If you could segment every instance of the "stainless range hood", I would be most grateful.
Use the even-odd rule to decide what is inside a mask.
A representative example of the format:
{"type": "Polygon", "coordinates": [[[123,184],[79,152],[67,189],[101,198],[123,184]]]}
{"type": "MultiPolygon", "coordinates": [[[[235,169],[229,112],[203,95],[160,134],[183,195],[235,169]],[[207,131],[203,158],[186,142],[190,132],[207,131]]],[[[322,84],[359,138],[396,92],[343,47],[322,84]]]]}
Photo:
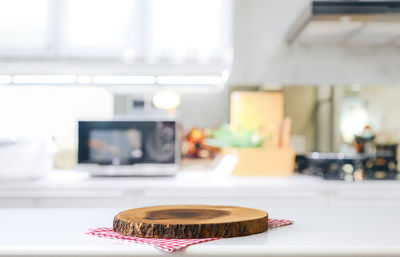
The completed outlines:
{"type": "Polygon", "coordinates": [[[302,14],[286,35],[288,44],[314,45],[361,45],[400,46],[400,1],[313,1],[302,14]]]}

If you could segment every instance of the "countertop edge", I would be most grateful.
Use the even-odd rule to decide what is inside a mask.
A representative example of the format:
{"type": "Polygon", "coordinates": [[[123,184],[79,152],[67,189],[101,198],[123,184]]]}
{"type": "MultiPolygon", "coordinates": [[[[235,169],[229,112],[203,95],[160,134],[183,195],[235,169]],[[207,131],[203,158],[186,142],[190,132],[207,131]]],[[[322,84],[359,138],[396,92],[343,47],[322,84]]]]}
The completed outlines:
{"type": "MultiPolygon", "coordinates": [[[[271,246],[252,246],[246,245],[238,246],[206,245],[203,244],[199,245],[194,245],[180,251],[174,252],[173,255],[198,256],[208,255],[209,256],[275,256],[341,256],[345,257],[350,256],[400,256],[400,246],[387,245],[371,246],[356,246],[352,245],[334,246],[307,246],[293,245],[271,246]]],[[[100,247],[97,245],[90,246],[74,245],[26,245],[22,246],[14,245],[0,245],[0,256],[72,256],[158,256],[165,255],[165,253],[150,246],[144,245],[136,244],[131,246],[127,245],[117,245],[110,247],[100,247]]]]}

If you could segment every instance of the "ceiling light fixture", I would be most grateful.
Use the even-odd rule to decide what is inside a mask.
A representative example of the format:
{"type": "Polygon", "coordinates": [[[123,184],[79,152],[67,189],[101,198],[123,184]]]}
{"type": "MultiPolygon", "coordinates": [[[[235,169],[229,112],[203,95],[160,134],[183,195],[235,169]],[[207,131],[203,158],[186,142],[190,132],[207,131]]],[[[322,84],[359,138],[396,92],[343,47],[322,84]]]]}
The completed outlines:
{"type": "Polygon", "coordinates": [[[91,76],[87,75],[79,75],[77,81],[79,82],[77,83],[84,84],[90,84],[92,80],[91,76]]]}
{"type": "Polygon", "coordinates": [[[158,76],[157,79],[157,83],[161,85],[163,84],[166,85],[219,85],[221,82],[221,77],[217,76],[158,76]]]}
{"type": "Polygon", "coordinates": [[[118,76],[93,76],[91,81],[95,84],[145,84],[155,84],[157,79],[153,76],[122,76],[116,75],[118,76]]]}
{"type": "Polygon", "coordinates": [[[13,83],[18,84],[73,84],[77,82],[77,76],[73,75],[14,75],[12,79],[13,83]]]}
{"type": "Polygon", "coordinates": [[[0,75],[0,84],[8,84],[12,82],[12,77],[8,75],[0,75]]]}

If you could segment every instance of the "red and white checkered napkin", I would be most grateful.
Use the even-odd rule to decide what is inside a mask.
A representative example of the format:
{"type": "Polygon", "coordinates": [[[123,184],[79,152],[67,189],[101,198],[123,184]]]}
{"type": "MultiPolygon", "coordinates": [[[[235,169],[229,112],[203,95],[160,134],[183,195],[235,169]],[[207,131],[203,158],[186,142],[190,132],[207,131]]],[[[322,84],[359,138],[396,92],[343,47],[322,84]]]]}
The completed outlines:
{"type": "MultiPolygon", "coordinates": [[[[98,237],[111,239],[128,242],[138,243],[150,245],[158,249],[162,250],[166,252],[173,252],[184,248],[191,245],[220,239],[222,238],[213,238],[191,239],[171,239],[149,238],[144,238],[127,236],[121,235],[113,231],[112,228],[103,227],[103,228],[90,229],[85,233],[88,235],[98,237]]],[[[294,222],[290,220],[280,219],[268,219],[268,228],[271,229],[276,228],[282,226],[289,225],[294,222]]]]}

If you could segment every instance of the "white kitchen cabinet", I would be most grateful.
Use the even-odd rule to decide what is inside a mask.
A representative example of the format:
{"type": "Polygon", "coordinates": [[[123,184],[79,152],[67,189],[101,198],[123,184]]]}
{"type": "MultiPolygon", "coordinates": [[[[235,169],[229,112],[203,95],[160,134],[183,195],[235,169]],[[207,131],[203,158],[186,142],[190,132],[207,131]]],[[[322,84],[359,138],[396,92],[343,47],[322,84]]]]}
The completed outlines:
{"type": "Polygon", "coordinates": [[[66,182],[59,179],[53,174],[52,179],[46,178],[34,181],[8,182],[0,182],[0,208],[9,207],[74,208],[84,207],[99,208],[107,207],[124,208],[132,208],[141,206],[171,204],[200,204],[237,205],[257,208],[268,205],[272,208],[299,208],[330,207],[334,208],[351,207],[400,207],[400,181],[370,181],[358,183],[352,183],[341,181],[325,181],[318,178],[296,175],[285,178],[255,178],[233,177],[217,178],[212,176],[212,172],[204,171],[202,172],[185,172],[169,178],[83,178],[66,182]]]}
{"type": "Polygon", "coordinates": [[[6,198],[1,198],[0,201],[0,208],[6,208],[4,207],[11,208],[19,208],[19,207],[23,208],[27,208],[36,207],[35,201],[32,199],[24,199],[6,198]]]}
{"type": "Polygon", "coordinates": [[[220,190],[216,189],[212,190],[198,190],[187,191],[185,190],[161,190],[145,191],[143,196],[140,200],[141,205],[181,204],[203,204],[226,205],[237,205],[257,208],[259,205],[265,206],[266,204],[272,207],[300,207],[304,206],[313,207],[319,207],[324,206],[325,198],[317,191],[300,190],[290,191],[271,190],[267,191],[260,189],[234,190],[230,189],[220,190]]]}

